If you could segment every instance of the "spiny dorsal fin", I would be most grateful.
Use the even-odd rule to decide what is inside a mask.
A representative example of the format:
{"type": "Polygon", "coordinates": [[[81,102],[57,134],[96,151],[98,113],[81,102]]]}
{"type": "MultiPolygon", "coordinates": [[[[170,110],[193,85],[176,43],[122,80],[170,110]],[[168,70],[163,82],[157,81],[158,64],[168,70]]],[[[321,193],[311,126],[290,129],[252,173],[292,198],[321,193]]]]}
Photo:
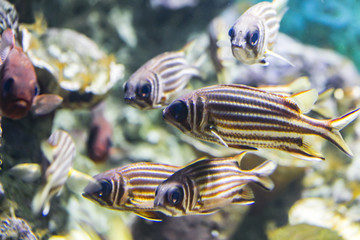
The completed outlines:
{"type": "Polygon", "coordinates": [[[306,113],[310,111],[318,97],[318,94],[316,90],[314,89],[309,89],[311,90],[304,91],[293,95],[289,97],[288,98],[292,100],[296,103],[299,108],[301,113],[306,113]]]}

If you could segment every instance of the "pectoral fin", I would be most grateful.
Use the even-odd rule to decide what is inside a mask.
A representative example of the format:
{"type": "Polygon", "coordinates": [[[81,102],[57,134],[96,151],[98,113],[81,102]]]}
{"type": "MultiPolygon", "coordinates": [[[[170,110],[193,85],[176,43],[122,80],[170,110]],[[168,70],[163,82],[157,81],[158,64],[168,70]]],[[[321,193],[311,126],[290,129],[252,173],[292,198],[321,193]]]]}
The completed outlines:
{"type": "Polygon", "coordinates": [[[155,221],[159,222],[162,221],[162,218],[160,218],[158,213],[155,211],[134,211],[134,213],[140,217],[151,221],[155,221]]]}
{"type": "Polygon", "coordinates": [[[57,95],[53,94],[40,94],[42,95],[35,96],[33,102],[31,109],[31,112],[35,115],[43,115],[47,114],[51,112],[61,105],[63,98],[57,95]]]}
{"type": "Polygon", "coordinates": [[[278,54],[270,50],[266,50],[265,53],[266,56],[272,56],[281,60],[285,62],[294,67],[294,64],[290,62],[290,61],[278,54]]]}
{"type": "Polygon", "coordinates": [[[216,128],[211,126],[210,128],[210,132],[219,140],[220,144],[225,145],[223,146],[228,147],[228,144],[222,139],[220,135],[219,136],[216,130],[216,128]]]}

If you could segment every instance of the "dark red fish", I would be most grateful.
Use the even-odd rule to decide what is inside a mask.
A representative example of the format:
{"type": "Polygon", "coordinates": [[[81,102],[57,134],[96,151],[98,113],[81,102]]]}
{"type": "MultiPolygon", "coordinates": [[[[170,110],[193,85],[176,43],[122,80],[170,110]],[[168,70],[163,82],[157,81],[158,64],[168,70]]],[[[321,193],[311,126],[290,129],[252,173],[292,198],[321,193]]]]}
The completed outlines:
{"type": "Polygon", "coordinates": [[[2,42],[0,51],[6,52],[0,55],[6,57],[3,61],[0,70],[0,101],[1,115],[9,118],[16,119],[26,116],[32,105],[34,97],[37,93],[37,81],[35,71],[33,66],[27,55],[19,47],[15,46],[14,36],[11,29],[6,29],[2,35],[2,39],[5,43],[2,42]],[[13,38],[12,43],[8,42],[9,38],[13,38]],[[6,46],[7,44],[11,44],[10,46],[6,46]]]}
{"type": "Polygon", "coordinates": [[[100,106],[100,109],[96,110],[97,109],[93,110],[91,127],[87,144],[87,151],[88,155],[93,161],[98,162],[102,162],[106,160],[110,154],[110,150],[112,146],[112,132],[113,130],[111,125],[108,121],[104,116],[102,110],[103,106],[100,106]]]}
{"type": "Polygon", "coordinates": [[[62,97],[52,94],[48,94],[38,95],[39,92],[35,70],[28,56],[23,51],[21,48],[15,45],[15,40],[13,31],[10,29],[6,29],[2,34],[0,46],[0,96],[0,115],[6,117],[13,119],[19,119],[25,117],[31,109],[35,114],[40,115],[49,113],[62,103],[62,97]]]}

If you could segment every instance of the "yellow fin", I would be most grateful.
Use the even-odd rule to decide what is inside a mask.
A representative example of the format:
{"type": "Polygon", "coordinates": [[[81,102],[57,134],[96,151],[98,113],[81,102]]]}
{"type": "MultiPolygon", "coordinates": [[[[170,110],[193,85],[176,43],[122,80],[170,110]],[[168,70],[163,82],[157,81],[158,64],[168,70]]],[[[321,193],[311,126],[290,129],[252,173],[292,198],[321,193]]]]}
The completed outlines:
{"type": "Polygon", "coordinates": [[[291,152],[292,155],[299,158],[306,160],[313,161],[320,161],[325,160],[323,156],[315,149],[314,143],[318,142],[314,140],[314,136],[315,138],[316,136],[309,135],[305,135],[302,140],[303,140],[303,143],[301,147],[299,152],[291,152]]]}
{"type": "Polygon", "coordinates": [[[268,176],[272,174],[276,169],[277,165],[274,161],[268,160],[258,166],[248,171],[259,176],[268,176]]]}
{"type": "Polygon", "coordinates": [[[246,154],[248,152],[244,151],[232,157],[231,159],[237,161],[239,166],[241,166],[241,162],[243,158],[246,154]]]}
{"type": "Polygon", "coordinates": [[[297,105],[302,113],[306,113],[310,111],[318,97],[318,94],[316,90],[315,89],[311,89],[306,91],[305,91],[295,94],[294,94],[289,97],[288,98],[294,101],[297,105]]]}
{"type": "Polygon", "coordinates": [[[353,154],[352,152],[345,142],[341,135],[339,131],[345,127],[359,116],[360,112],[360,108],[357,109],[349,112],[335,119],[330,120],[330,127],[332,127],[332,131],[328,133],[332,143],[333,143],[346,154],[351,157],[353,154]]]}
{"type": "Polygon", "coordinates": [[[252,204],[256,201],[254,200],[255,198],[252,189],[247,185],[245,185],[239,192],[236,197],[235,196],[232,202],[234,204],[247,205],[252,204]]]}
{"type": "Polygon", "coordinates": [[[24,181],[28,182],[32,182],[40,178],[41,176],[41,168],[40,164],[32,163],[24,163],[22,164],[18,164],[13,167],[9,170],[10,175],[17,177],[18,177],[24,181]]]}
{"type": "Polygon", "coordinates": [[[154,211],[134,211],[135,214],[138,215],[138,216],[151,221],[155,221],[159,222],[163,220],[160,218],[158,213],[154,211]]]}

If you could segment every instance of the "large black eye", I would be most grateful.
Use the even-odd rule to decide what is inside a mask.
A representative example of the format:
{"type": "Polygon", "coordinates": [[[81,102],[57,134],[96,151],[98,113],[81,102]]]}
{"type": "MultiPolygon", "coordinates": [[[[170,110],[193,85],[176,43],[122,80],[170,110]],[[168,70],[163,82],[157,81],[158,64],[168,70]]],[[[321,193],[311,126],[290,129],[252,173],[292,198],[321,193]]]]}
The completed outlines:
{"type": "Polygon", "coordinates": [[[235,36],[235,32],[233,27],[231,27],[228,33],[229,37],[230,35],[231,41],[233,40],[235,36]]]}
{"type": "Polygon", "coordinates": [[[5,96],[6,96],[11,93],[12,89],[14,85],[14,79],[12,78],[7,78],[9,79],[5,80],[3,87],[3,90],[2,95],[5,96]]]}
{"type": "Polygon", "coordinates": [[[178,122],[182,122],[187,119],[188,111],[186,104],[182,101],[177,101],[173,103],[169,106],[169,111],[173,118],[178,122]]]}
{"type": "Polygon", "coordinates": [[[34,92],[34,96],[37,96],[39,93],[39,89],[37,85],[35,85],[34,92]]]}
{"type": "Polygon", "coordinates": [[[150,83],[146,83],[137,87],[137,91],[136,92],[139,97],[144,98],[148,98],[150,95],[151,91],[151,87],[150,83]]]}
{"type": "Polygon", "coordinates": [[[124,86],[124,92],[126,93],[128,90],[128,82],[126,82],[124,86]]]}
{"type": "Polygon", "coordinates": [[[246,36],[246,38],[247,44],[251,45],[253,47],[257,45],[259,38],[259,32],[260,31],[256,30],[253,32],[248,32],[246,36]]]}
{"type": "Polygon", "coordinates": [[[182,202],[184,195],[182,188],[178,187],[173,187],[167,191],[167,200],[170,205],[175,206],[182,202]]]}
{"type": "Polygon", "coordinates": [[[104,198],[108,197],[112,190],[112,185],[109,181],[105,180],[102,180],[102,181],[98,183],[101,185],[101,189],[98,191],[93,193],[95,194],[100,198],[104,198]]]}

